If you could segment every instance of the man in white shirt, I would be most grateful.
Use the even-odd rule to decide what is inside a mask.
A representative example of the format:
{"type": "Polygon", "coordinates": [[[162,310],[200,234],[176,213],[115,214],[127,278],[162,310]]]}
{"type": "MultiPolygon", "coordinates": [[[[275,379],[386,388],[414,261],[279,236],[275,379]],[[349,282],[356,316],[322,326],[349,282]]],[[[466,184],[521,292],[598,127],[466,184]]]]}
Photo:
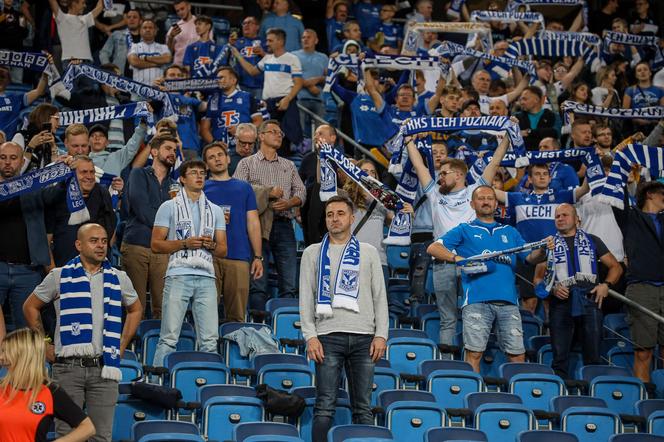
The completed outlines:
{"type": "MultiPolygon", "coordinates": [[[[428,167],[424,162],[414,142],[409,142],[407,146],[409,157],[417,174],[421,188],[427,196],[431,209],[433,223],[434,239],[440,238],[450,230],[462,223],[470,222],[476,218],[475,210],[470,205],[473,191],[479,186],[491,183],[507,150],[509,143],[509,137],[503,137],[501,142],[479,180],[474,185],[466,186],[466,177],[468,169],[464,161],[450,158],[443,160],[440,170],[438,183],[430,175],[428,167]]],[[[452,263],[434,261],[434,285],[440,317],[440,344],[453,345],[456,333],[458,284],[456,274],[456,265],[452,263]]],[[[430,245],[426,252],[431,254],[430,245]]]]}
{"type": "Polygon", "coordinates": [[[93,61],[90,45],[90,39],[88,35],[88,28],[95,26],[95,18],[100,14],[103,9],[103,4],[102,0],[98,0],[97,4],[93,10],[87,14],[83,15],[86,5],[86,0],[72,0],[68,6],[67,13],[63,12],[60,8],[57,0],[49,0],[49,4],[54,15],[58,33],[62,47],[62,61],[80,60],[87,61],[93,61]]]}
{"type": "Polygon", "coordinates": [[[285,134],[282,144],[282,149],[286,147],[286,153],[291,142],[297,144],[301,142],[303,137],[296,97],[303,86],[302,69],[299,58],[285,49],[286,34],[282,29],[272,28],[267,31],[266,44],[269,52],[254,66],[244,58],[236,47],[231,46],[232,53],[246,72],[255,77],[264,72],[263,97],[267,105],[267,110],[273,118],[279,121],[281,127],[285,134]]]}
{"type": "Polygon", "coordinates": [[[150,19],[145,19],[141,25],[141,40],[139,43],[132,45],[128,55],[128,61],[133,70],[133,78],[134,80],[147,85],[152,85],[155,80],[163,76],[163,69],[165,65],[170,63],[172,59],[171,53],[166,45],[155,42],[155,37],[157,28],[155,23],[150,19]]]}
{"type": "MultiPolygon", "coordinates": [[[[191,13],[191,4],[186,0],[175,0],[173,4],[176,13],[180,20],[169,29],[167,33],[166,40],[169,49],[173,54],[173,64],[182,65],[185,52],[187,46],[199,40],[199,37],[196,32],[195,25],[196,16],[191,13]]],[[[210,40],[212,37],[212,31],[210,31],[210,40]]]]}
{"type": "Polygon", "coordinates": [[[495,97],[490,97],[488,96],[491,84],[491,76],[489,72],[485,70],[478,70],[472,75],[471,82],[473,88],[479,95],[480,110],[483,115],[488,115],[490,106],[493,100],[500,100],[504,102],[506,106],[509,106],[513,101],[517,99],[528,84],[528,76],[524,75],[521,80],[514,89],[506,94],[495,97]]]}

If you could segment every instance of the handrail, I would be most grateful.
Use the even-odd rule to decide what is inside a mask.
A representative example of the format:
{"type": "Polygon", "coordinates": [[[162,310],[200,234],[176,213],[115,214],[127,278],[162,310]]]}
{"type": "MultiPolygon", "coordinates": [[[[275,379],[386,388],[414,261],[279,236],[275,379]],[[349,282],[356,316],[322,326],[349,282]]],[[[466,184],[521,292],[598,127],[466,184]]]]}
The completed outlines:
{"type": "MultiPolygon", "coordinates": [[[[346,134],[337,128],[335,128],[337,134],[345,141],[352,145],[353,147],[361,152],[375,163],[377,167],[384,168],[384,166],[371,152],[351,138],[346,134]]],[[[304,111],[321,124],[332,125],[315,113],[298,103],[298,107],[300,111],[304,111]]]]}
{"type": "MultiPolygon", "coordinates": [[[[204,3],[190,2],[191,6],[195,8],[202,9],[206,8],[209,9],[226,10],[239,11],[243,11],[243,8],[241,6],[237,6],[221,4],[208,4],[204,3]]],[[[173,4],[173,0],[133,0],[134,3],[151,4],[157,4],[171,7],[173,4]]]]}

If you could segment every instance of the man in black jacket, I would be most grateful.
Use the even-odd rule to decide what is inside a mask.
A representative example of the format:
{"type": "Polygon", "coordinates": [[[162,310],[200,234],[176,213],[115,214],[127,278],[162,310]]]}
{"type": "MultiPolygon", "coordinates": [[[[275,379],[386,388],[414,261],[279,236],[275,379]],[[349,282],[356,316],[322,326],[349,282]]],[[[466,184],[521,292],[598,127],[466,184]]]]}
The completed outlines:
{"type": "Polygon", "coordinates": [[[559,133],[554,129],[555,121],[555,115],[551,110],[542,108],[543,104],[543,95],[541,89],[536,86],[527,86],[521,94],[519,101],[522,110],[515,115],[518,119],[519,123],[527,150],[533,151],[538,149],[539,143],[542,139],[548,137],[557,138],[559,133]]]}
{"type": "MultiPolygon", "coordinates": [[[[642,184],[637,193],[637,207],[630,207],[626,190],[625,195],[624,210],[614,209],[614,214],[623,234],[627,265],[627,277],[628,285],[625,296],[659,315],[664,315],[664,184],[655,180],[642,184]]],[[[654,349],[658,344],[664,357],[664,325],[635,309],[629,308],[630,333],[635,349],[634,374],[645,382],[650,382],[650,370],[654,349]]]]}

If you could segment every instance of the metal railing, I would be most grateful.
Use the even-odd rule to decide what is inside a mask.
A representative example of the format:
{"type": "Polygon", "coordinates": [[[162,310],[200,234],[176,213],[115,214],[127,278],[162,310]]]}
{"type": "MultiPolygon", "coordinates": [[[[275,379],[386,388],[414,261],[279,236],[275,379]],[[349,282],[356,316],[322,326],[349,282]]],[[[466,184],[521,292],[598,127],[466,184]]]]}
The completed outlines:
{"type": "MultiPolygon", "coordinates": [[[[195,12],[197,12],[202,9],[213,9],[217,10],[238,11],[243,11],[243,8],[241,6],[237,6],[221,4],[210,4],[206,3],[190,2],[191,6],[194,8],[195,12]]],[[[145,4],[155,4],[171,8],[173,4],[173,0],[133,0],[134,3],[145,4]]]]}
{"type": "MultiPolygon", "coordinates": [[[[342,131],[335,127],[336,133],[340,137],[346,142],[354,147],[358,151],[362,153],[366,157],[374,162],[377,167],[385,169],[385,167],[369,150],[362,146],[342,131]]],[[[311,123],[311,138],[313,141],[315,129],[321,124],[331,125],[330,123],[315,113],[298,103],[299,111],[307,113],[312,118],[311,123]]]]}

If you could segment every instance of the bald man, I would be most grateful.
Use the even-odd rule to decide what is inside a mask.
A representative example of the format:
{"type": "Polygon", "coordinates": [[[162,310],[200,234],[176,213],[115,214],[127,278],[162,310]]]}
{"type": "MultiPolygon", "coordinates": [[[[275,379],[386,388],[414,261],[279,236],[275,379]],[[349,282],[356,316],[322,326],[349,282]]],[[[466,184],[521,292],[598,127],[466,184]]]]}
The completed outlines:
{"type": "MultiPolygon", "coordinates": [[[[105,228],[97,224],[89,223],[79,228],[75,245],[79,254],[64,266],[53,269],[35,289],[22,307],[28,327],[43,333],[44,329],[40,316],[41,310],[49,303],[53,301],[57,319],[57,323],[52,344],[47,345],[47,358],[52,364],[52,377],[70,396],[80,408],[84,406],[97,431],[96,435],[89,440],[96,442],[111,442],[114,413],[118,395],[118,378],[113,378],[114,363],[122,357],[127,345],[131,342],[142,316],[142,306],[127,274],[112,267],[107,259],[108,238],[105,228]],[[84,302],[90,306],[90,314],[77,316],[78,321],[61,328],[61,307],[67,294],[72,292],[71,284],[62,278],[63,270],[72,279],[80,272],[86,282],[75,287],[77,294],[77,306],[84,302]],[[110,303],[113,297],[108,286],[112,284],[119,284],[121,303],[126,308],[126,315],[118,346],[110,345],[109,335],[104,331],[113,327],[105,317],[107,312],[112,312],[110,303]],[[70,347],[72,341],[85,348],[72,353],[70,347]],[[86,292],[82,286],[88,287],[86,292]]],[[[63,421],[56,419],[56,430],[60,438],[70,432],[70,427],[63,421]]]]}
{"type": "MultiPolygon", "coordinates": [[[[564,202],[555,209],[555,223],[556,229],[554,253],[554,286],[550,293],[549,324],[553,354],[552,367],[557,375],[565,379],[570,379],[569,354],[574,344],[574,337],[580,338],[584,365],[602,363],[600,349],[603,332],[603,315],[601,309],[602,304],[612,286],[617,283],[622,273],[622,268],[601,239],[580,229],[580,221],[574,206],[564,202]],[[599,261],[609,269],[603,283],[599,281],[598,268],[599,261]],[[575,273],[571,274],[570,269],[576,269],[575,273]]],[[[544,267],[539,266],[534,281],[539,282],[545,277],[544,267]]]]}

